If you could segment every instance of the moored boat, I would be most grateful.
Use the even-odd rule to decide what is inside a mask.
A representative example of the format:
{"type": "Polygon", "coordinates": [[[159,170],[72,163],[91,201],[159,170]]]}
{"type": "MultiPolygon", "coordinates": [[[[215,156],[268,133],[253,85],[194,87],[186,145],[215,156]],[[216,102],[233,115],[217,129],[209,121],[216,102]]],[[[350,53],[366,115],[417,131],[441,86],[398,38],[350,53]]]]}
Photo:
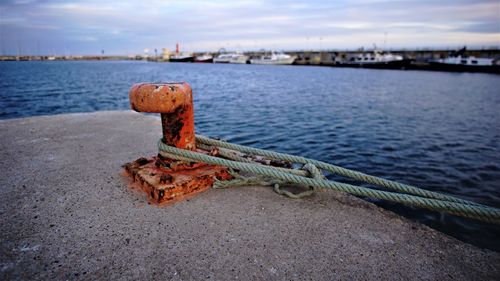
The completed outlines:
{"type": "Polygon", "coordinates": [[[489,58],[477,58],[473,56],[465,56],[466,47],[464,47],[457,51],[451,52],[448,57],[429,61],[429,66],[430,70],[452,71],[457,72],[481,72],[500,73],[500,66],[496,60],[489,58]]]}
{"type": "Polygon", "coordinates": [[[192,62],[194,61],[194,57],[192,53],[181,52],[179,43],[176,44],[176,49],[175,54],[170,56],[169,61],[172,62],[192,62]]]}
{"type": "Polygon", "coordinates": [[[207,53],[208,54],[200,55],[202,56],[197,56],[194,58],[194,62],[199,63],[212,63],[214,59],[213,56],[207,53]]]}
{"type": "Polygon", "coordinates": [[[240,52],[236,52],[232,53],[222,53],[213,60],[214,63],[227,63],[242,64],[246,64],[249,58],[249,57],[240,52]]]}
{"type": "Polygon", "coordinates": [[[180,54],[175,54],[170,56],[169,61],[172,62],[192,62],[194,61],[194,57],[192,54],[182,53],[178,53],[180,54]]]}
{"type": "Polygon", "coordinates": [[[412,61],[411,59],[407,59],[400,55],[392,54],[388,52],[384,52],[376,48],[372,53],[361,53],[350,57],[346,60],[339,63],[335,66],[353,67],[372,68],[397,69],[405,69],[409,67],[412,61]]]}
{"type": "Polygon", "coordinates": [[[295,60],[297,56],[292,56],[284,53],[282,52],[276,52],[272,51],[270,55],[264,55],[259,58],[252,59],[250,60],[251,64],[257,64],[276,65],[288,65],[292,64],[295,60]]]}

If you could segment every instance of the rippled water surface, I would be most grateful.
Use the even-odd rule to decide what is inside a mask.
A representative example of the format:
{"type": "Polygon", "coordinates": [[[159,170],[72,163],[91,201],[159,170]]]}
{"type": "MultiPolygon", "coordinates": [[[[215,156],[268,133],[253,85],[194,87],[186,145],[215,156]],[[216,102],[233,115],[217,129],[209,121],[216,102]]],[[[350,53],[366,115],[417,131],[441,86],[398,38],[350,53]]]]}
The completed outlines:
{"type": "MultiPolygon", "coordinates": [[[[63,113],[119,109],[128,109],[128,90],[133,83],[148,81],[187,81],[193,87],[197,133],[222,137],[232,142],[314,158],[360,171],[428,189],[447,193],[500,208],[500,76],[485,74],[353,69],[320,67],[242,65],[128,62],[1,62],[0,67],[0,119],[63,113]]],[[[376,203],[475,245],[500,250],[500,228],[497,226],[383,202],[376,203]]]]}

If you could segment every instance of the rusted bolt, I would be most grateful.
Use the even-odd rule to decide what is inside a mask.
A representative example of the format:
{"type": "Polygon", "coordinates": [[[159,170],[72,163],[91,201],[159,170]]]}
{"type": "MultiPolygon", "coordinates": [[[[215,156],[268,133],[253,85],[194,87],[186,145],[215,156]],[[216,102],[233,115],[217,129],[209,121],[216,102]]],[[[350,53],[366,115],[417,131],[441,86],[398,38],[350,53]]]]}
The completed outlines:
{"type": "Polygon", "coordinates": [[[137,158],[136,163],[141,166],[142,166],[149,163],[150,161],[146,158],[142,157],[138,159],[137,158]]]}
{"type": "Polygon", "coordinates": [[[134,84],[130,90],[129,94],[130,104],[132,109],[139,112],[161,113],[162,130],[164,142],[169,145],[188,150],[196,150],[195,139],[194,116],[192,90],[189,84],[184,82],[178,83],[144,83],[134,84]]]}
{"type": "Polygon", "coordinates": [[[168,183],[172,182],[172,176],[168,174],[164,174],[160,176],[160,181],[159,179],[160,184],[163,183],[168,183]]]}

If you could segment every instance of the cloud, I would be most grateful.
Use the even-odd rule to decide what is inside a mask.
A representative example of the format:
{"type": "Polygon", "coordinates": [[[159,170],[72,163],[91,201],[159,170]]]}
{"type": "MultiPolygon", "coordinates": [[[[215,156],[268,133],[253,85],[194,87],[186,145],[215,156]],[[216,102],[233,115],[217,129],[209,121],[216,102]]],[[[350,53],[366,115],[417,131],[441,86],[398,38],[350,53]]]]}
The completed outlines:
{"type": "Polygon", "coordinates": [[[244,49],[277,48],[287,49],[320,48],[356,48],[362,45],[369,46],[373,43],[381,44],[386,36],[390,47],[459,46],[465,41],[478,45],[500,45],[499,17],[500,5],[496,0],[456,0],[386,1],[382,0],[320,1],[251,0],[237,1],[208,0],[164,1],[157,0],[141,1],[120,1],[74,0],[66,1],[44,0],[36,1],[18,0],[0,2],[0,23],[2,39],[7,50],[16,50],[15,41],[31,43],[35,40],[44,41],[43,45],[53,46],[66,44],[76,52],[91,53],[104,48],[109,53],[123,53],[134,49],[138,54],[145,48],[173,47],[177,41],[187,49],[216,50],[220,47],[237,47],[244,49]],[[45,30],[42,37],[37,30],[45,30]]]}
{"type": "Polygon", "coordinates": [[[457,28],[456,31],[462,31],[474,33],[494,33],[498,35],[499,37],[496,39],[500,40],[500,23],[498,21],[497,23],[491,22],[481,22],[477,23],[470,23],[460,28],[457,28]]]}

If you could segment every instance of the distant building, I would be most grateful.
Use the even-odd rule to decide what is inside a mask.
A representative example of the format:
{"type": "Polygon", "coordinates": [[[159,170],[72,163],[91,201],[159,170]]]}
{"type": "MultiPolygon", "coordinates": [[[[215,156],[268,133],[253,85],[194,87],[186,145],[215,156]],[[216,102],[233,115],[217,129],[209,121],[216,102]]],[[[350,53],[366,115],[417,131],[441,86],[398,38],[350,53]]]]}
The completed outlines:
{"type": "Polygon", "coordinates": [[[166,48],[162,48],[162,60],[167,61],[170,59],[170,53],[169,49],[166,48]]]}

